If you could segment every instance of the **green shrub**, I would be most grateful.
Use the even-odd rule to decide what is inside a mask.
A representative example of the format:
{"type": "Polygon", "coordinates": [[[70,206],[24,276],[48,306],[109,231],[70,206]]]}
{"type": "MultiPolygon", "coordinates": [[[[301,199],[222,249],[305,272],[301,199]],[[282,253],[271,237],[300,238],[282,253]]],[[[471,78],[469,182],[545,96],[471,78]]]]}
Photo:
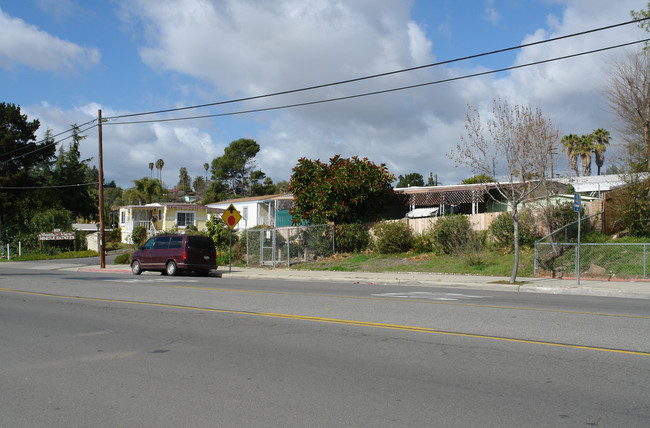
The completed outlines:
{"type": "Polygon", "coordinates": [[[375,225],[374,230],[375,238],[374,247],[376,251],[382,254],[390,254],[409,251],[408,250],[412,249],[414,240],[413,234],[408,224],[404,222],[382,222],[375,225]]]}
{"type": "Polygon", "coordinates": [[[593,231],[581,236],[581,241],[584,243],[605,243],[608,241],[608,237],[602,233],[597,231],[593,231]]]}
{"type": "MultiPolygon", "coordinates": [[[[222,219],[218,215],[213,215],[210,219],[206,224],[208,235],[212,238],[215,243],[216,248],[220,250],[224,250],[229,248],[230,238],[230,230],[222,219]]],[[[238,236],[235,232],[232,238],[233,238],[233,242],[237,242],[238,236]]]]}
{"type": "Polygon", "coordinates": [[[338,252],[349,252],[362,251],[368,248],[371,239],[369,231],[363,224],[356,223],[354,224],[343,224],[335,226],[335,247],[338,252]]]}
{"type": "Polygon", "coordinates": [[[468,217],[461,214],[439,217],[434,225],[431,233],[433,242],[435,249],[444,254],[456,254],[461,252],[466,249],[469,243],[474,242],[474,233],[468,217]]]}
{"type": "Polygon", "coordinates": [[[421,234],[414,237],[413,244],[413,250],[417,253],[429,253],[434,251],[435,244],[434,242],[433,235],[431,230],[427,230],[421,234]]]}
{"type": "Polygon", "coordinates": [[[135,245],[139,247],[140,246],[144,244],[147,239],[147,231],[145,226],[139,225],[134,227],[132,234],[132,240],[135,245]]]}
{"type": "Polygon", "coordinates": [[[114,261],[114,264],[123,264],[130,265],[131,263],[131,253],[126,253],[117,256],[114,261]]]}
{"type": "MultiPolygon", "coordinates": [[[[510,251],[514,249],[514,221],[510,212],[504,212],[499,214],[495,220],[490,225],[488,229],[488,233],[491,240],[497,248],[510,251]]],[[[519,213],[519,241],[520,245],[532,246],[538,236],[536,232],[536,223],[535,218],[531,211],[522,209],[519,213]]]]}
{"type": "Polygon", "coordinates": [[[121,242],[121,229],[119,226],[114,228],[108,233],[108,240],[112,242],[118,243],[121,242]]]}
{"type": "Polygon", "coordinates": [[[333,252],[332,239],[332,230],[330,227],[318,226],[308,227],[301,230],[301,237],[304,245],[310,252],[316,256],[331,256],[333,252]]]}

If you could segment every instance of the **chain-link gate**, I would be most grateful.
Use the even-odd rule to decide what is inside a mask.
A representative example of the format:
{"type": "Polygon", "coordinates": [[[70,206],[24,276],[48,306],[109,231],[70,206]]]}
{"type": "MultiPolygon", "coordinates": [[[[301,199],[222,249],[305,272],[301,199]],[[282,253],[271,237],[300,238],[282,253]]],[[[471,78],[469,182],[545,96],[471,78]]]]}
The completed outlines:
{"type": "Polygon", "coordinates": [[[279,265],[290,265],[315,260],[321,257],[328,257],[333,255],[335,251],[334,232],[333,226],[327,225],[313,225],[311,226],[299,226],[275,228],[253,229],[247,229],[245,233],[247,251],[246,256],[247,264],[269,265],[275,267],[279,265]]]}
{"type": "MultiPolygon", "coordinates": [[[[534,274],[537,277],[549,276],[555,278],[577,277],[584,278],[613,279],[647,279],[650,275],[650,244],[638,243],[583,243],[577,244],[578,226],[576,221],[568,224],[539,240],[535,243],[534,274]]],[[[582,219],[581,225],[582,229],[595,217],[597,221],[603,212],[582,219]]]]}

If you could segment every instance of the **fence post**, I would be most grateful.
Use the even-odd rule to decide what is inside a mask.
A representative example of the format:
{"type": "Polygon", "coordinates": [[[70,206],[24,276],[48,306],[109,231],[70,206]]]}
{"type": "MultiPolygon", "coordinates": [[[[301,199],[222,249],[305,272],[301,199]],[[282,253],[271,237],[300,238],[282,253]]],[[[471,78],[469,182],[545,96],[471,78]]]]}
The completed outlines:
{"type": "Polygon", "coordinates": [[[22,254],[22,241],[19,241],[19,256],[23,255],[22,254]]]}
{"type": "Polygon", "coordinates": [[[336,226],[332,225],[332,230],[331,228],[332,236],[332,256],[334,256],[335,252],[335,227],[336,226]]]}
{"type": "Polygon", "coordinates": [[[287,228],[287,241],[286,239],[287,245],[287,268],[290,268],[290,236],[291,238],[290,228],[287,228]]]}
{"type": "Polygon", "coordinates": [[[643,252],[643,266],[644,278],[648,277],[647,276],[647,272],[646,270],[647,264],[647,258],[646,256],[647,244],[644,243],[643,246],[644,251],[643,252]]]}
{"type": "Polygon", "coordinates": [[[538,264],[538,242],[535,242],[534,249],[534,272],[533,277],[536,277],[536,273],[538,264]]]}
{"type": "Polygon", "coordinates": [[[11,245],[7,244],[7,260],[10,260],[10,246],[11,245]]]}

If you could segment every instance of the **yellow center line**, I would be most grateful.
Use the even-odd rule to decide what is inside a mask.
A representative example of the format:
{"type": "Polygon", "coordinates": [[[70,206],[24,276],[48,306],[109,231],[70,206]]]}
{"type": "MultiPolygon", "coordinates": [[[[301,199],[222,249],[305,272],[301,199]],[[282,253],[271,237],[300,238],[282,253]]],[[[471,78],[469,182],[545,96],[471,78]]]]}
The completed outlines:
{"type": "Polygon", "coordinates": [[[398,330],[404,331],[483,339],[548,346],[616,353],[633,355],[650,356],[650,352],[646,352],[570,344],[545,341],[521,339],[487,335],[437,330],[430,328],[405,325],[360,321],[300,315],[233,310],[200,307],[160,303],[101,298],[60,295],[38,292],[34,292],[0,288],[0,291],[15,293],[65,299],[139,305],[211,312],[265,317],[317,322],[398,330]]]}
{"type": "Polygon", "coordinates": [[[342,299],[376,300],[385,301],[394,301],[414,303],[460,306],[495,309],[500,309],[560,313],[579,315],[584,315],[610,317],[640,319],[650,319],[650,316],[629,315],[606,313],[539,308],[531,308],[511,306],[467,303],[443,301],[439,301],[423,300],[407,298],[392,298],[382,297],[360,296],[333,295],[326,294],[295,292],[289,292],[262,290],[231,289],[181,285],[155,284],[152,285],[173,288],[192,289],[196,290],[246,293],[269,294],[287,295],[331,298],[342,299]]]}

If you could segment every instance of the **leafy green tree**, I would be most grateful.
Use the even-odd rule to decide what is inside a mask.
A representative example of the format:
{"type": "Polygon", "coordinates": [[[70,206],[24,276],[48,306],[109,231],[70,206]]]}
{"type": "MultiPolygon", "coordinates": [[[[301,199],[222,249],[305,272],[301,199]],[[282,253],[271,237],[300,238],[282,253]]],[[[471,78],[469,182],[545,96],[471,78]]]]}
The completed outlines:
{"type": "Polygon", "coordinates": [[[281,180],[275,184],[276,188],[276,192],[274,193],[288,193],[289,186],[289,182],[286,180],[281,180]]]}
{"type": "Polygon", "coordinates": [[[224,155],[213,160],[211,165],[212,177],[213,180],[221,180],[229,185],[228,192],[235,196],[243,196],[248,194],[250,185],[250,173],[254,171],[255,163],[254,158],[260,150],[259,144],[251,139],[246,139],[242,138],[231,142],[229,146],[224,149],[224,155]]]}
{"type": "Polygon", "coordinates": [[[413,186],[417,187],[424,186],[424,182],[422,174],[417,173],[409,173],[404,176],[400,175],[398,177],[398,182],[396,187],[400,188],[404,188],[413,186]]]}
{"type": "Polygon", "coordinates": [[[638,174],[631,174],[626,179],[626,186],[614,192],[612,196],[611,211],[610,217],[614,219],[614,231],[626,231],[633,236],[646,237],[650,237],[650,179],[643,180],[638,174]]]}
{"type": "Polygon", "coordinates": [[[31,218],[33,213],[52,203],[52,193],[42,188],[46,183],[51,161],[56,152],[54,142],[49,136],[43,141],[36,141],[36,132],[40,125],[38,120],[29,121],[26,115],[21,114],[20,107],[13,104],[9,104],[2,102],[0,106],[0,241],[5,243],[11,241],[13,236],[26,228],[25,219],[31,218]]]}
{"type": "Polygon", "coordinates": [[[197,176],[194,180],[192,184],[195,193],[199,195],[204,195],[206,190],[206,183],[203,177],[199,176],[197,176]]]}
{"type": "Polygon", "coordinates": [[[360,160],[357,156],[347,159],[337,155],[331,159],[329,164],[302,158],[294,168],[289,187],[294,197],[294,206],[290,211],[295,223],[308,222],[315,224],[328,222],[343,223],[355,223],[374,218],[387,207],[394,193],[391,184],[395,180],[394,175],[389,172],[384,164],[376,165],[365,158],[360,160]]]}
{"type": "Polygon", "coordinates": [[[227,199],[228,193],[228,186],[220,180],[212,180],[207,190],[206,191],[206,195],[203,203],[205,204],[213,202],[218,202],[227,199]]]}
{"type": "Polygon", "coordinates": [[[433,173],[430,172],[430,174],[427,180],[426,186],[438,186],[438,182],[437,175],[434,177],[433,173]]]}
{"type": "Polygon", "coordinates": [[[255,171],[250,175],[251,181],[251,188],[250,192],[251,196],[271,195],[276,193],[277,189],[273,182],[271,178],[266,176],[262,171],[255,171]],[[263,179],[262,183],[258,182],[263,179]]]}
{"type": "Polygon", "coordinates": [[[84,219],[97,219],[98,195],[95,187],[87,184],[96,181],[95,173],[89,164],[92,158],[82,160],[79,149],[80,143],[87,137],[80,134],[78,127],[75,123],[72,127],[72,141],[66,151],[61,147],[48,183],[54,186],[53,190],[61,207],[71,212],[74,217],[80,217],[84,219]],[[57,187],[60,186],[75,186],[72,191],[70,187],[57,187]]]}
{"type": "Polygon", "coordinates": [[[489,183],[494,182],[494,178],[488,175],[484,174],[479,174],[468,178],[461,181],[461,184],[472,184],[489,183]]]}

